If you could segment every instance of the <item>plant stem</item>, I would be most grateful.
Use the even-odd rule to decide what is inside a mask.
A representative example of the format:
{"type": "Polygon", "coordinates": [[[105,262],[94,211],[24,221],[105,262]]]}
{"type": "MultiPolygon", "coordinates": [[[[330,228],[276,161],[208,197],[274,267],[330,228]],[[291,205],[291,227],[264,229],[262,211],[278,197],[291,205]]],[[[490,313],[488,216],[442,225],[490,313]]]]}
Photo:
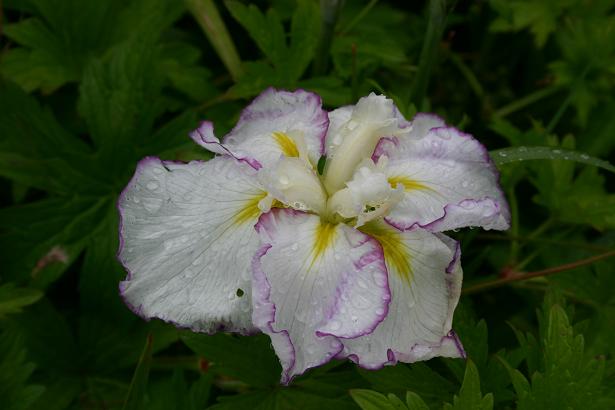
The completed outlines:
{"type": "Polygon", "coordinates": [[[567,109],[572,101],[573,95],[577,88],[584,80],[592,65],[588,64],[583,71],[579,77],[573,82],[572,88],[567,97],[559,108],[558,110],[549,123],[546,129],[546,133],[549,134],[553,131],[555,127],[567,109]]]}
{"type": "MultiPolygon", "coordinates": [[[[508,192],[509,203],[510,207],[511,217],[511,232],[513,236],[519,236],[519,219],[518,204],[517,199],[515,193],[514,186],[508,192]]],[[[512,240],[510,246],[509,264],[513,265],[517,263],[520,247],[520,243],[516,240],[512,240]]]]}
{"type": "Polygon", "coordinates": [[[467,65],[456,53],[450,52],[449,55],[450,60],[461,73],[469,84],[471,89],[481,102],[483,102],[485,98],[485,94],[484,90],[477,77],[467,65]]]}
{"type": "Polygon", "coordinates": [[[461,294],[466,295],[483,291],[489,289],[502,286],[506,284],[519,281],[523,281],[534,278],[547,276],[553,274],[577,268],[583,266],[591,264],[600,260],[609,258],[615,256],[615,250],[611,250],[611,251],[588,258],[577,261],[538,271],[515,275],[504,278],[498,278],[473,285],[463,289],[461,294]]]}
{"type": "Polygon", "coordinates": [[[328,66],[329,56],[329,51],[333,40],[334,30],[342,8],[344,4],[344,0],[320,0],[321,18],[321,29],[319,41],[316,49],[313,70],[313,75],[316,76],[326,74],[328,66]]]}
{"type": "Polygon", "coordinates": [[[545,88],[531,93],[519,99],[514,101],[499,109],[494,112],[493,117],[496,118],[502,118],[511,114],[521,109],[553,94],[562,88],[558,86],[553,86],[551,87],[545,88]]]}
{"type": "Polygon", "coordinates": [[[184,0],[187,7],[203,30],[205,34],[235,82],[242,75],[241,61],[234,44],[213,0],[184,0]]]}
{"type": "Polygon", "coordinates": [[[378,0],[371,0],[353,19],[353,20],[342,28],[339,34],[341,37],[347,33],[366,16],[369,11],[377,4],[378,0]]]}
{"type": "Polygon", "coordinates": [[[440,42],[446,23],[446,0],[430,0],[429,5],[429,18],[426,35],[425,36],[419,60],[418,71],[412,84],[409,97],[409,103],[413,103],[418,110],[422,109],[430,78],[432,69],[436,58],[440,42]]]}
{"type": "Polygon", "coordinates": [[[528,236],[523,236],[505,235],[484,233],[486,234],[479,234],[478,237],[484,239],[507,241],[516,240],[522,242],[538,242],[560,246],[565,246],[573,248],[581,248],[596,252],[604,252],[609,250],[609,248],[597,245],[583,243],[577,242],[556,240],[542,237],[540,238],[536,238],[528,236]]]}

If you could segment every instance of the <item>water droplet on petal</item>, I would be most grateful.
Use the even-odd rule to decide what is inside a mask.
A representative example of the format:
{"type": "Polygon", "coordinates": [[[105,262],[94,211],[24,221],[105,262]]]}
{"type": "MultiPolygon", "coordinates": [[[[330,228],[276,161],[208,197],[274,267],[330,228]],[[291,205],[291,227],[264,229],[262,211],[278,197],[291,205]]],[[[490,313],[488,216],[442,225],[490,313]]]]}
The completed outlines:
{"type": "Polygon", "coordinates": [[[329,330],[334,331],[339,330],[341,327],[341,322],[337,320],[332,320],[329,324],[328,326],[329,330]]]}
{"type": "Polygon", "coordinates": [[[149,190],[156,190],[159,186],[158,182],[154,181],[151,181],[147,183],[146,186],[149,190]]]}
{"type": "Polygon", "coordinates": [[[297,251],[298,249],[298,245],[297,243],[293,243],[290,248],[293,251],[297,251]]]}

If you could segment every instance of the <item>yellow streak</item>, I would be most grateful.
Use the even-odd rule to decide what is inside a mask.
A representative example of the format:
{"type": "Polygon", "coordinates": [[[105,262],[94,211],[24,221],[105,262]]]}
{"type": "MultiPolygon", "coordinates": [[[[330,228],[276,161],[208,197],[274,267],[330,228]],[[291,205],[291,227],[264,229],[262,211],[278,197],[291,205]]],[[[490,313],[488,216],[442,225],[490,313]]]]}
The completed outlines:
{"type": "Polygon", "coordinates": [[[316,230],[315,241],[313,247],[313,257],[312,264],[324,253],[334,240],[336,235],[336,224],[328,222],[321,221],[316,230]]]}
{"type": "Polygon", "coordinates": [[[404,176],[395,176],[387,178],[391,187],[395,188],[401,183],[404,187],[405,191],[418,190],[430,190],[430,188],[417,181],[416,181],[404,176]]]}
{"type": "Polygon", "coordinates": [[[281,132],[273,132],[272,134],[274,139],[280,148],[283,154],[288,157],[299,157],[299,152],[297,147],[293,139],[286,134],[281,132]]]}
{"type": "Polygon", "coordinates": [[[261,211],[258,205],[261,200],[267,196],[267,192],[262,192],[251,199],[247,200],[241,210],[235,215],[234,219],[234,223],[239,225],[247,222],[252,221],[260,216],[261,211]]]}
{"type": "Polygon", "coordinates": [[[382,246],[386,264],[389,269],[393,269],[409,286],[411,282],[413,275],[411,264],[411,257],[404,243],[400,233],[393,229],[388,227],[380,222],[370,222],[360,227],[359,230],[377,240],[382,246]]]}

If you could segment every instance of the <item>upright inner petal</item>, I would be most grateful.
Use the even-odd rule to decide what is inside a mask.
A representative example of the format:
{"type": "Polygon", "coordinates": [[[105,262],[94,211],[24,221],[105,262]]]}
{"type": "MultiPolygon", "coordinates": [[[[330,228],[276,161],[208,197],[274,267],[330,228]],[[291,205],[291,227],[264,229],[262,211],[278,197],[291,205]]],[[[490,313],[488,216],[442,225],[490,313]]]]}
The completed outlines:
{"type": "Polygon", "coordinates": [[[317,213],[323,213],[326,208],[327,196],[318,177],[313,169],[305,160],[295,157],[281,157],[272,168],[263,169],[258,175],[258,178],[268,191],[270,196],[284,204],[295,209],[305,211],[313,211],[317,213]]]}
{"type": "Polygon", "coordinates": [[[365,159],[370,157],[381,137],[390,135],[394,135],[400,131],[398,120],[395,116],[395,109],[392,101],[382,96],[372,95],[362,98],[355,107],[349,120],[343,125],[336,127],[335,134],[327,137],[333,142],[332,157],[324,170],[324,184],[328,194],[333,194],[344,187],[345,183],[351,178],[358,164],[365,159]]]}

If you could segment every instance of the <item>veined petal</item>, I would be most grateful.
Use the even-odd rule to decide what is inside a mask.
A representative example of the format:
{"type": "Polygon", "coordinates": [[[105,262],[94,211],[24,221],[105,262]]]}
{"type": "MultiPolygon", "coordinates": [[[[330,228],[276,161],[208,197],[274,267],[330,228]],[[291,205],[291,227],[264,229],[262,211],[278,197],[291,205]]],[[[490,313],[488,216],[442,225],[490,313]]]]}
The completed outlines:
{"type": "Polygon", "coordinates": [[[358,164],[371,156],[378,142],[382,137],[396,135],[404,129],[399,125],[402,120],[399,116],[399,112],[392,101],[383,96],[378,96],[372,93],[368,96],[360,99],[358,103],[352,107],[352,112],[347,106],[334,111],[330,114],[333,125],[327,132],[327,161],[324,171],[324,185],[328,192],[332,194],[344,188],[345,183],[351,178],[358,164]]]}
{"type": "Polygon", "coordinates": [[[269,88],[261,94],[243,111],[235,128],[220,143],[214,135],[211,123],[205,122],[196,130],[191,133],[191,137],[200,145],[211,151],[222,154],[229,154],[238,159],[245,160],[257,169],[275,161],[282,155],[290,157],[297,156],[304,156],[315,166],[324,151],[324,140],[329,120],[326,112],[321,108],[321,100],[318,95],[302,90],[291,92],[269,88]]]}
{"type": "Polygon", "coordinates": [[[508,229],[510,217],[507,203],[498,183],[498,174],[485,149],[476,139],[451,127],[437,127],[429,130],[424,136],[416,138],[399,137],[396,148],[388,150],[382,148],[388,160],[385,172],[392,184],[401,184],[405,189],[403,199],[394,207],[385,219],[400,229],[408,229],[415,225],[434,231],[442,231],[471,226],[478,226],[488,229],[508,229]]]}
{"type": "Polygon", "coordinates": [[[251,260],[260,243],[253,226],[260,215],[258,204],[266,195],[257,182],[252,168],[229,157],[217,157],[207,162],[173,163],[149,157],[141,161],[133,178],[121,196],[118,204],[121,216],[119,259],[129,273],[120,286],[121,293],[128,306],[147,319],[154,317],[198,331],[212,332],[220,329],[245,333],[255,331],[251,321],[251,260]]]}
{"type": "Polygon", "coordinates": [[[344,340],[344,350],[338,357],[348,357],[363,367],[373,369],[398,362],[413,362],[438,356],[451,357],[462,357],[466,354],[451,328],[453,315],[460,296],[462,275],[459,259],[459,249],[456,242],[441,234],[434,234],[419,228],[402,232],[382,222],[372,222],[362,227],[363,231],[379,241],[383,248],[389,276],[389,284],[392,295],[391,303],[388,315],[371,334],[354,339],[344,340]]]}
{"type": "Polygon", "coordinates": [[[370,333],[386,315],[390,298],[385,267],[381,248],[375,240],[352,228],[342,224],[335,225],[321,221],[318,216],[287,209],[273,209],[270,213],[264,214],[257,223],[257,229],[264,244],[254,261],[254,303],[253,320],[255,325],[270,336],[283,368],[282,382],[287,383],[294,377],[310,368],[324,363],[339,353],[342,348],[341,338],[351,338],[370,333]]]}

